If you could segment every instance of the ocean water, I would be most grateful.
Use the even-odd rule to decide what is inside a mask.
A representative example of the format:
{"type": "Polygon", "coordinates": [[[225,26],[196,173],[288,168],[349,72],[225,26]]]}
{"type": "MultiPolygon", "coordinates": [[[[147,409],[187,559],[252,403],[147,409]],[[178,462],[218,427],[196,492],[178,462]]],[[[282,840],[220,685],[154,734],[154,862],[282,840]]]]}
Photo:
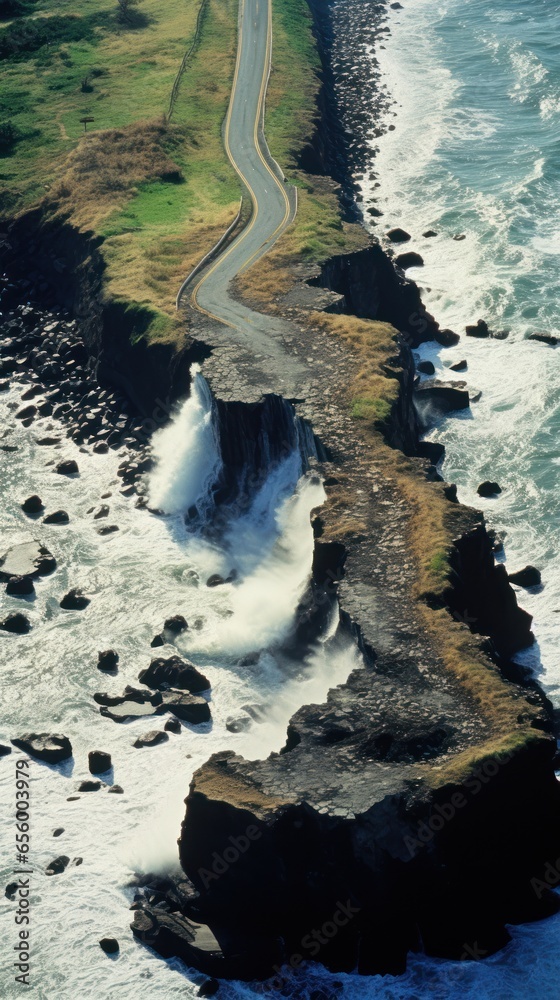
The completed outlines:
{"type": "MultiPolygon", "coordinates": [[[[154,516],[120,495],[116,472],[123,454],[94,455],[65,440],[56,448],[37,446],[35,437],[62,429],[46,418],[25,429],[14,416],[22,389],[15,387],[0,396],[0,424],[3,443],[17,444],[17,452],[0,453],[0,529],[3,553],[9,545],[37,537],[57,557],[57,572],[38,581],[34,599],[0,596],[1,616],[23,610],[33,625],[27,637],[0,633],[0,743],[29,731],[65,733],[73,742],[73,760],[58,768],[31,761],[31,978],[33,995],[43,1000],[132,1000],[140,995],[155,1000],[196,996],[203,977],[175,961],[167,963],[135,940],[130,931],[133,872],[168,871],[178,868],[177,840],[192,773],[215,751],[230,749],[254,760],[284,746],[288,721],[300,705],[323,701],[330,687],[344,681],[361,660],[355,647],[329,643],[337,621],[299,663],[282,656],[280,649],[310,576],[313,548],[310,512],[322,503],[325,491],[317,476],[302,475],[300,454],[286,455],[256,492],[248,511],[224,519],[224,531],[212,540],[185,525],[184,512],[194,504],[207,517],[211,510],[211,488],[221,464],[208,386],[196,371],[191,396],[154,440],[155,467],[147,488],[167,516],[154,516]],[[127,683],[138,687],[138,673],[156,655],[170,656],[177,652],[193,660],[211,680],[212,722],[200,726],[182,725],[182,732],[156,748],[138,749],[131,745],[140,734],[164,727],[164,716],[118,724],[101,716],[92,696],[97,690],[120,694],[127,683]],[[76,796],[78,783],[88,777],[87,753],[100,748],[112,754],[113,772],[100,791],[76,796]],[[36,491],[49,512],[64,507],[71,517],[68,526],[46,526],[21,514],[20,502],[36,491]],[[168,616],[185,614],[190,628],[171,645],[152,651],[150,642],[168,616]],[[246,732],[232,733],[226,727],[227,718],[243,716],[246,704],[258,706],[263,718],[246,732]],[[109,519],[120,531],[100,538],[91,511],[108,493],[109,519]],[[86,611],[62,611],[60,597],[77,585],[92,599],[86,611]],[[97,651],[113,647],[121,654],[117,677],[98,672],[97,651]],[[51,461],[76,457],[81,474],[71,480],[53,473],[51,461]],[[59,855],[84,859],[59,876],[45,876],[47,865],[59,855]],[[120,958],[106,957],[97,942],[109,934],[120,940],[120,958]],[[213,572],[226,576],[237,570],[235,582],[209,589],[204,583],[213,572]],[[124,795],[106,793],[112,781],[124,787],[124,795]]],[[[14,801],[17,759],[24,754],[14,750],[0,768],[0,885],[12,882],[16,855],[14,801]]],[[[1,997],[16,998],[25,987],[15,982],[10,956],[16,941],[15,904],[3,896],[0,892],[1,997]]],[[[235,983],[227,991],[236,997],[235,983]]]]}
{"type": "Polygon", "coordinates": [[[442,422],[429,436],[446,444],[445,478],[458,484],[461,501],[482,508],[488,520],[504,537],[507,568],[513,571],[531,563],[543,571],[543,589],[537,592],[519,591],[518,600],[534,617],[538,645],[520,657],[533,666],[554,703],[560,705],[560,490],[560,349],[527,340],[530,333],[560,334],[560,4],[551,0],[407,0],[402,11],[389,11],[390,33],[377,53],[383,79],[394,102],[389,117],[395,128],[376,141],[375,168],[381,187],[364,182],[364,206],[375,203],[384,214],[375,229],[381,236],[394,225],[401,225],[413,236],[406,248],[420,252],[426,265],[407,271],[422,288],[425,303],[441,324],[463,335],[457,348],[442,350],[427,344],[419,354],[434,361],[440,379],[466,379],[472,394],[483,392],[470,411],[442,422]],[[510,331],[506,340],[477,340],[464,336],[466,325],[483,318],[495,332],[510,331]],[[485,479],[497,480],[504,492],[498,500],[480,500],[475,489],[485,479]],[[465,358],[468,372],[455,375],[448,366],[465,358]],[[428,229],[439,233],[434,239],[422,237],[428,229]]]}

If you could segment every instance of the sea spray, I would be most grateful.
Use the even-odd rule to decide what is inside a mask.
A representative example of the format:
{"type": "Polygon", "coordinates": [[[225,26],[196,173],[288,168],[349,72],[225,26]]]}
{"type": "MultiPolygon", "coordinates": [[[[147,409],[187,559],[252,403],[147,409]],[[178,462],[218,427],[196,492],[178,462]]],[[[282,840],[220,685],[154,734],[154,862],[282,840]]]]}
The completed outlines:
{"type": "Polygon", "coordinates": [[[191,367],[191,393],[175,415],[170,424],[153,436],[153,452],[156,462],[149,484],[150,505],[169,514],[185,513],[195,506],[202,517],[212,505],[212,488],[218,480],[222,465],[212,395],[197,363],[191,367]]]}

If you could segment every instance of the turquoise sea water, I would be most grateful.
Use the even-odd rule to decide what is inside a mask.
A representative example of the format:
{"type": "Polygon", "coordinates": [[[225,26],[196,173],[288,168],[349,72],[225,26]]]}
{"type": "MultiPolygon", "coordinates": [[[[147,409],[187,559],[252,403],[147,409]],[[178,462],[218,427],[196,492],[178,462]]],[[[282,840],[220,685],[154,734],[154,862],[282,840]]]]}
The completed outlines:
{"type": "Polygon", "coordinates": [[[521,656],[535,668],[554,702],[560,705],[560,491],[560,349],[526,340],[530,333],[560,334],[560,4],[551,0],[406,0],[403,10],[390,13],[391,33],[378,53],[385,84],[395,103],[390,113],[395,129],[376,142],[380,149],[374,160],[381,188],[364,183],[365,206],[375,197],[384,214],[375,230],[379,235],[394,225],[401,225],[414,237],[406,247],[421,253],[426,265],[407,272],[421,285],[425,302],[441,323],[464,335],[454,350],[421,349],[436,364],[439,378],[466,378],[472,393],[483,391],[469,413],[444,421],[431,436],[446,444],[445,477],[458,484],[461,501],[483,508],[490,524],[505,534],[506,564],[511,571],[530,563],[542,570],[544,588],[539,592],[519,591],[518,601],[534,615],[538,646],[521,656]],[[507,340],[478,341],[464,336],[465,326],[481,317],[496,331],[510,330],[507,340]],[[480,500],[475,489],[483,479],[497,480],[505,490],[499,500],[480,500]],[[468,371],[459,377],[447,369],[460,358],[468,360],[468,371]],[[422,237],[430,229],[439,233],[433,240],[422,237]]]}

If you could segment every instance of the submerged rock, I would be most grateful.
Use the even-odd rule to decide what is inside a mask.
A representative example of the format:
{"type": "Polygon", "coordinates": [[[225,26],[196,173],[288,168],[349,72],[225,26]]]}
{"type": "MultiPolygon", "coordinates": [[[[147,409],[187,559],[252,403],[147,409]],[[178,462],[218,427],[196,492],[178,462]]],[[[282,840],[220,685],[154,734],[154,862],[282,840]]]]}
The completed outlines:
{"type": "Polygon", "coordinates": [[[536,568],[532,566],[528,566],[523,569],[513,573],[508,574],[509,582],[524,588],[531,588],[540,585],[542,581],[541,572],[536,568]]]}
{"type": "Polygon", "coordinates": [[[106,672],[114,672],[117,670],[119,659],[119,655],[114,649],[103,651],[98,652],[98,659],[97,666],[99,670],[106,672]]]}
{"type": "Polygon", "coordinates": [[[544,343],[550,346],[556,346],[560,342],[558,338],[552,335],[546,334],[532,333],[527,339],[544,343]]]}
{"type": "Polygon", "coordinates": [[[89,598],[85,596],[81,590],[77,588],[74,588],[65,595],[60,602],[60,607],[65,610],[84,610],[91,603],[89,598]]]}
{"type": "Polygon", "coordinates": [[[30,577],[20,576],[10,577],[6,587],[6,594],[12,596],[29,596],[34,594],[34,586],[33,581],[30,577]]]}
{"type": "Polygon", "coordinates": [[[178,718],[172,718],[167,720],[164,726],[164,730],[176,734],[180,734],[182,731],[182,727],[178,718]]]}
{"type": "Polygon", "coordinates": [[[55,469],[56,473],[67,476],[79,474],[79,468],[77,462],[74,460],[64,460],[59,462],[55,469]]]}
{"type": "Polygon", "coordinates": [[[153,660],[148,668],[140,672],[138,676],[139,681],[152,688],[163,690],[175,688],[195,693],[206,690],[210,688],[210,682],[190,661],[184,660],[177,656],[173,656],[166,659],[161,657],[153,660]]]}
{"type": "Polygon", "coordinates": [[[114,938],[106,937],[108,938],[102,938],[99,942],[100,948],[107,954],[115,954],[119,952],[119,945],[118,941],[114,938]]]}
{"type": "Polygon", "coordinates": [[[154,730],[144,734],[136,739],[133,745],[136,748],[155,746],[160,744],[169,740],[168,734],[164,731],[154,730]]]}
{"type": "Polygon", "coordinates": [[[12,744],[25,752],[30,756],[48,763],[57,764],[72,757],[72,746],[70,741],[65,735],[44,733],[38,734],[30,733],[11,740],[12,744]]]}
{"type": "Polygon", "coordinates": [[[23,512],[29,515],[37,514],[43,511],[44,507],[41,498],[37,495],[32,495],[21,504],[21,508],[23,512]]]}
{"type": "Polygon", "coordinates": [[[45,872],[46,876],[52,876],[63,873],[66,869],[70,862],[70,858],[67,856],[60,856],[52,861],[51,861],[45,872]]]}
{"type": "Polygon", "coordinates": [[[220,982],[216,979],[209,979],[201,985],[197,995],[200,997],[210,997],[215,996],[218,992],[220,988],[220,982]]]}
{"type": "Polygon", "coordinates": [[[22,576],[34,578],[52,573],[56,567],[56,561],[47,548],[36,541],[31,541],[13,545],[0,559],[0,579],[7,580],[15,576],[22,576]]]}
{"type": "Polygon", "coordinates": [[[68,524],[70,520],[69,516],[67,512],[63,510],[58,510],[43,518],[43,523],[46,524],[60,525],[64,525],[68,524]]]}
{"type": "Polygon", "coordinates": [[[210,588],[226,584],[226,579],[219,574],[213,574],[207,579],[206,584],[210,588]]]}
{"type": "Polygon", "coordinates": [[[391,242],[396,243],[402,243],[407,242],[411,240],[411,236],[408,232],[403,229],[399,227],[396,227],[387,232],[387,237],[391,242]]]}
{"type": "Polygon", "coordinates": [[[398,255],[395,259],[396,265],[404,270],[414,267],[420,267],[424,265],[424,260],[420,254],[412,251],[398,255]]]}
{"type": "Polygon", "coordinates": [[[417,365],[417,371],[423,374],[428,375],[435,375],[435,367],[433,363],[429,361],[425,360],[426,361],[420,361],[417,365]]]}
{"type": "Polygon", "coordinates": [[[94,780],[86,779],[80,783],[77,790],[80,792],[94,792],[100,790],[101,786],[101,782],[94,780]]]}
{"type": "Polygon", "coordinates": [[[464,382],[450,383],[444,383],[433,380],[421,383],[417,388],[415,394],[417,402],[422,405],[424,409],[432,409],[441,413],[447,413],[468,408],[470,404],[469,395],[464,382]]]}
{"type": "Polygon", "coordinates": [[[478,486],[477,491],[478,495],[485,498],[491,498],[502,493],[502,489],[497,482],[489,481],[484,481],[478,486]]]}
{"type": "Polygon", "coordinates": [[[444,347],[449,347],[454,346],[460,342],[460,336],[454,332],[448,329],[440,330],[435,332],[434,337],[435,341],[444,347]]]}
{"type": "Polygon", "coordinates": [[[20,613],[11,613],[0,622],[0,629],[9,633],[22,635],[30,633],[31,625],[29,619],[24,615],[20,613]]]}
{"type": "Polygon", "coordinates": [[[467,336],[479,338],[486,338],[490,336],[490,331],[487,324],[483,319],[479,319],[476,325],[470,325],[466,327],[466,332],[467,336]]]}
{"type": "Polygon", "coordinates": [[[109,753],[102,751],[95,750],[88,753],[88,766],[91,774],[101,774],[111,769],[112,765],[111,755],[109,753]]]}
{"type": "Polygon", "coordinates": [[[180,615],[176,615],[166,619],[164,626],[164,630],[173,634],[179,634],[188,628],[188,623],[184,616],[180,615]]]}

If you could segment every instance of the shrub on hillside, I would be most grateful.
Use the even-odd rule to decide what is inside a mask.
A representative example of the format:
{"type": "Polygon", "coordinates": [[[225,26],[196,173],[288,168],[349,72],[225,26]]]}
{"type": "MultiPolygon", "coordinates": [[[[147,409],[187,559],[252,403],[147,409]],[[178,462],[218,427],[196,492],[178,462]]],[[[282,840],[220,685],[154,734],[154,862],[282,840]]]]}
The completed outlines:
{"type": "Polygon", "coordinates": [[[10,121],[0,122],[0,155],[6,155],[12,152],[13,148],[21,136],[19,131],[15,125],[10,121]]]}

